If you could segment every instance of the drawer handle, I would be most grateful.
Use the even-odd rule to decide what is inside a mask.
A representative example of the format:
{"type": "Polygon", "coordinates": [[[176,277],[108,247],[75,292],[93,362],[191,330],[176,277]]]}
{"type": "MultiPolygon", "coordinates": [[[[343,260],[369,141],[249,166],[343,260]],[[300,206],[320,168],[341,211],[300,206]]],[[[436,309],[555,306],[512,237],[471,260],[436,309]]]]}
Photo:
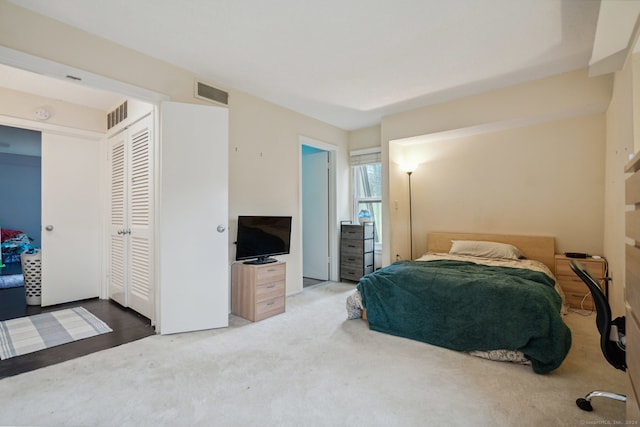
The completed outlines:
{"type": "Polygon", "coordinates": [[[267,304],[265,305],[269,306],[273,305],[276,303],[273,301],[267,304]]]}
{"type": "Polygon", "coordinates": [[[272,285],[268,285],[267,288],[275,288],[276,284],[270,284],[272,285]]]}

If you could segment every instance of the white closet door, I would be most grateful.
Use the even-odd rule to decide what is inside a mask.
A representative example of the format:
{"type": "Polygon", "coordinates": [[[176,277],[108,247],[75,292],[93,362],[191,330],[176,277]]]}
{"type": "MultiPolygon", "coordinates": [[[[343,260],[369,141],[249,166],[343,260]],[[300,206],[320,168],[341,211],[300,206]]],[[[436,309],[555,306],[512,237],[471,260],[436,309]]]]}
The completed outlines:
{"type": "Polygon", "coordinates": [[[149,116],[129,128],[130,154],[129,207],[130,217],[127,232],[129,243],[129,282],[127,300],[130,307],[141,314],[153,320],[154,319],[155,303],[153,281],[153,234],[152,209],[153,203],[152,178],[152,134],[153,118],[149,116]]]}
{"type": "Polygon", "coordinates": [[[110,298],[125,306],[129,307],[152,320],[155,320],[155,299],[153,283],[153,205],[152,174],[153,120],[152,116],[148,116],[132,125],[126,130],[112,137],[109,142],[109,154],[111,170],[110,251],[110,298]]]}
{"type": "Polygon", "coordinates": [[[128,263],[127,244],[125,230],[128,222],[127,209],[127,177],[126,134],[123,132],[109,139],[110,187],[109,255],[110,263],[109,288],[109,297],[124,306],[128,305],[126,290],[128,263]]]}
{"type": "Polygon", "coordinates": [[[76,137],[43,133],[42,140],[42,305],[45,306],[80,300],[99,296],[100,290],[101,262],[103,242],[102,229],[102,211],[100,201],[100,158],[99,141],[76,137]]]}

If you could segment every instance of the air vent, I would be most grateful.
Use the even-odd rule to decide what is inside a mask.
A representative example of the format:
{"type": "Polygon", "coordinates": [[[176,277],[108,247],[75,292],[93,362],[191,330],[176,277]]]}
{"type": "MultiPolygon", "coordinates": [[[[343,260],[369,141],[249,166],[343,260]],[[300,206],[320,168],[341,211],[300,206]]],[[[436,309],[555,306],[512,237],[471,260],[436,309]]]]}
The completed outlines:
{"type": "Polygon", "coordinates": [[[226,105],[228,105],[228,93],[226,92],[198,81],[196,81],[195,96],[198,98],[207,100],[226,105]]]}
{"type": "Polygon", "coordinates": [[[110,129],[119,123],[125,120],[128,116],[127,101],[126,101],[109,113],[107,115],[107,129],[110,129]]]}

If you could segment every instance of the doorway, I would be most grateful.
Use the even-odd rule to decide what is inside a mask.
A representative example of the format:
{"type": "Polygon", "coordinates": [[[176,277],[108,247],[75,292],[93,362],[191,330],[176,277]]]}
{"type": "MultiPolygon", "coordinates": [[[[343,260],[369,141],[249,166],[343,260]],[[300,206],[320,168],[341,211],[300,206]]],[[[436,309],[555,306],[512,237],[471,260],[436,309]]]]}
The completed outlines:
{"type": "Polygon", "coordinates": [[[301,137],[301,207],[302,229],[302,264],[303,288],[312,285],[330,280],[335,280],[337,273],[335,258],[337,241],[335,237],[336,233],[335,192],[335,167],[334,167],[336,147],[313,139],[301,137]]]}
{"type": "MultiPolygon", "coordinates": [[[[156,253],[153,267],[154,281],[161,291],[155,305],[157,327],[160,333],[171,333],[225,326],[228,319],[228,298],[227,294],[214,300],[224,302],[224,310],[216,314],[217,327],[201,320],[207,316],[212,317],[210,306],[202,310],[193,310],[193,301],[206,303],[209,299],[193,300],[194,295],[208,294],[211,282],[228,293],[227,217],[228,207],[228,191],[226,178],[228,138],[228,108],[222,105],[172,104],[166,95],[27,54],[0,46],[0,63],[64,81],[70,77],[83,83],[82,87],[100,88],[104,91],[120,93],[127,99],[136,99],[154,105],[154,127],[159,143],[155,145],[154,180],[159,186],[154,192],[161,201],[157,215],[159,220],[154,232],[156,253]],[[177,248],[194,247],[200,257],[208,254],[215,240],[215,250],[221,252],[215,258],[221,265],[211,268],[210,257],[205,261],[192,256],[193,252],[183,250],[176,254],[177,248]],[[190,115],[197,121],[177,120],[181,110],[198,107],[199,115],[190,115]],[[186,281],[201,289],[185,293],[181,286],[186,281]],[[210,174],[206,175],[211,169],[217,172],[225,179],[214,182],[210,174]],[[179,126],[186,127],[179,136],[168,131],[179,126]],[[198,277],[191,280],[185,279],[184,271],[198,277]],[[196,210],[198,215],[195,221],[185,221],[185,217],[193,217],[196,210]],[[194,204],[191,199],[185,201],[184,196],[193,197],[199,195],[194,204]],[[182,233],[178,239],[170,239],[178,230],[182,233]],[[213,151],[218,147],[224,147],[224,154],[213,151]],[[210,215],[214,209],[223,213],[219,216],[210,215]],[[184,321],[199,316],[193,324],[184,321]],[[188,138],[195,131],[199,138],[188,138]],[[200,238],[202,234],[209,236],[209,240],[200,238]],[[198,205],[201,209],[193,210],[192,205],[198,205]],[[187,301],[177,301],[176,295],[187,301]],[[197,131],[206,127],[207,133],[197,131]],[[185,193],[185,187],[193,190],[185,193]],[[195,228],[201,233],[192,233],[195,228]],[[184,245],[175,245],[180,240],[184,245]],[[203,246],[207,250],[197,250],[203,246]]],[[[93,271],[101,278],[100,297],[106,298],[106,253],[93,271]]],[[[13,119],[0,115],[3,124],[28,123],[40,130],[52,126],[29,119],[13,119]]],[[[106,213],[96,215],[104,226],[91,227],[91,231],[104,240],[106,236],[106,213]]],[[[102,194],[95,194],[105,203],[107,182],[101,182],[102,194]]],[[[106,168],[106,153],[102,151],[100,164],[106,168]]],[[[62,126],[56,126],[55,133],[66,134],[62,126]]],[[[80,130],[81,134],[94,136],[95,132],[80,130]]],[[[103,244],[88,245],[106,251],[103,244]]],[[[101,134],[97,141],[103,141],[106,134],[101,134]]],[[[47,133],[43,131],[43,145],[47,133]]]]}
{"type": "Polygon", "coordinates": [[[0,189],[0,198],[2,202],[2,209],[0,213],[0,228],[8,229],[21,231],[33,240],[33,245],[40,246],[40,211],[41,203],[40,199],[41,187],[41,132],[9,126],[0,125],[0,181],[3,185],[0,189]]]}
{"type": "MultiPolygon", "coordinates": [[[[105,297],[105,272],[102,260],[104,253],[102,232],[105,213],[103,202],[106,183],[103,178],[106,153],[102,148],[108,111],[128,96],[115,91],[95,89],[97,80],[88,73],[63,67],[59,64],[6,48],[0,47],[0,73],[3,78],[1,91],[12,93],[11,109],[4,109],[9,115],[0,115],[0,124],[39,135],[39,155],[38,204],[31,209],[39,218],[33,227],[41,252],[41,306],[47,306],[86,298],[105,297]],[[64,68],[69,73],[66,77],[59,75],[64,68]]],[[[135,112],[130,108],[128,112],[130,116],[135,112]]],[[[16,227],[21,228],[22,218],[16,227]]]]}
{"type": "Polygon", "coordinates": [[[304,145],[302,145],[302,200],[303,222],[303,287],[329,280],[329,249],[328,234],[329,222],[328,199],[329,153],[324,150],[304,145]]]}
{"type": "Polygon", "coordinates": [[[2,205],[0,212],[0,220],[2,251],[2,258],[0,262],[0,318],[24,316],[27,310],[25,295],[20,253],[26,250],[38,251],[41,244],[41,132],[0,125],[0,181],[3,185],[0,189],[0,198],[2,205]],[[22,299],[8,298],[8,294],[22,295],[22,299]]]}

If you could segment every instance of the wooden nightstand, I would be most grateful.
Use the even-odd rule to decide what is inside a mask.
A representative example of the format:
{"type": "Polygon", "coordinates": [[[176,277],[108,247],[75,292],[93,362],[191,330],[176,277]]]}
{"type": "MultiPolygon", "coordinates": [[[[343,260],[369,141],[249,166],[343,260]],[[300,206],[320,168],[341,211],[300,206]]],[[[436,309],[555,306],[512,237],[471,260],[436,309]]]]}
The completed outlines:
{"type": "Polygon", "coordinates": [[[285,312],[286,274],[286,264],[282,262],[257,265],[237,263],[232,264],[232,313],[255,322],[285,312]]]}
{"type": "MultiPolygon", "coordinates": [[[[566,301],[571,307],[581,309],[590,310],[594,310],[593,300],[587,287],[578,276],[574,273],[569,264],[570,259],[578,262],[583,263],[586,267],[596,278],[601,279],[606,277],[607,272],[605,259],[599,258],[569,258],[564,255],[555,254],[555,272],[556,278],[562,289],[565,294],[566,301]]],[[[608,286],[604,280],[599,280],[603,290],[608,298],[608,286]]]]}

